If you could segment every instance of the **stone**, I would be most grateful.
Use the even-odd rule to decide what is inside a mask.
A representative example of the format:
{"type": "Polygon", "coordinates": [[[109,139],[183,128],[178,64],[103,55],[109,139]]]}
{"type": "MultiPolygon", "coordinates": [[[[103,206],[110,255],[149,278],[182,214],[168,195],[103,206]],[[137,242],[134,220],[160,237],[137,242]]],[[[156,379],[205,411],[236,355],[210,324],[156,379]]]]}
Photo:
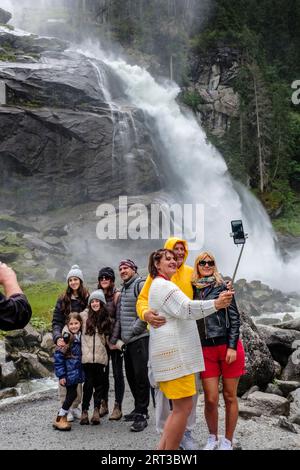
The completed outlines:
{"type": "Polygon", "coordinates": [[[254,417],[260,417],[262,414],[262,410],[257,407],[253,407],[247,406],[244,404],[240,404],[239,407],[239,416],[240,416],[245,419],[251,419],[254,417]]]}
{"type": "Polygon", "coordinates": [[[290,393],[300,388],[300,381],[292,381],[280,380],[276,380],[276,384],[282,392],[283,394],[283,396],[287,397],[289,394],[290,393]]]}
{"type": "Polygon", "coordinates": [[[282,322],[278,327],[285,330],[295,330],[300,332],[300,318],[296,318],[298,319],[287,321],[289,322],[282,322]]]}
{"type": "MultiPolygon", "coordinates": [[[[286,365],[290,356],[296,348],[293,344],[297,340],[300,344],[300,332],[293,330],[286,330],[276,327],[269,326],[263,325],[258,325],[258,330],[260,335],[265,341],[271,353],[273,358],[283,366],[287,366],[286,365]]],[[[288,381],[291,378],[287,376],[285,377],[288,381]]]]}
{"type": "Polygon", "coordinates": [[[259,334],[257,328],[250,317],[244,312],[240,312],[241,326],[241,336],[245,351],[246,359],[246,374],[241,377],[238,388],[238,392],[239,396],[243,395],[251,386],[256,385],[261,389],[263,389],[274,379],[275,369],[273,359],[264,339],[259,334]]]}
{"type": "Polygon", "coordinates": [[[298,434],[298,431],[295,425],[290,422],[286,417],[283,416],[279,418],[278,422],[278,426],[279,426],[284,429],[286,429],[291,432],[297,434],[298,434]]]}
{"type": "Polygon", "coordinates": [[[276,383],[270,383],[272,384],[268,384],[267,389],[266,387],[265,393],[278,395],[279,396],[284,396],[283,392],[281,390],[276,383]]]}
{"type": "Polygon", "coordinates": [[[300,349],[298,346],[298,349],[294,351],[288,359],[288,362],[286,366],[283,370],[281,377],[282,380],[293,381],[299,381],[300,379],[300,349]]]}
{"type": "Polygon", "coordinates": [[[55,345],[53,341],[52,335],[51,333],[47,333],[43,336],[42,341],[40,347],[47,352],[53,353],[55,349],[55,345]]]}
{"type": "Polygon", "coordinates": [[[1,8],[0,9],[0,24],[7,24],[10,20],[12,18],[12,14],[9,12],[1,8]]]}
{"type": "Polygon", "coordinates": [[[18,396],[18,392],[16,388],[5,388],[7,389],[0,390],[0,400],[1,400],[18,396]]]}
{"type": "Polygon", "coordinates": [[[262,411],[262,414],[268,416],[279,415],[288,416],[290,409],[290,402],[286,398],[276,395],[267,393],[259,392],[258,391],[249,395],[248,399],[245,404],[245,405],[250,407],[254,407],[262,411]]]}
{"type": "Polygon", "coordinates": [[[19,378],[17,370],[13,361],[9,361],[1,364],[1,387],[3,388],[10,387],[14,387],[18,382],[19,378]]]}
{"type": "Polygon", "coordinates": [[[34,354],[23,352],[19,354],[19,360],[17,363],[18,370],[20,369],[23,378],[42,378],[51,377],[52,375],[46,367],[40,363],[36,355],[34,354]]]}
{"type": "Polygon", "coordinates": [[[288,314],[285,314],[282,320],[282,322],[284,322],[293,321],[294,319],[294,318],[291,314],[287,313],[288,314]]]}
{"type": "Polygon", "coordinates": [[[260,390],[258,386],[256,385],[255,385],[251,387],[248,391],[244,393],[241,397],[242,400],[246,400],[250,394],[260,390]]]}
{"type": "Polygon", "coordinates": [[[35,346],[39,346],[41,342],[41,334],[37,331],[29,324],[28,323],[24,329],[25,333],[24,338],[24,342],[26,347],[31,348],[35,346]]]}
{"type": "Polygon", "coordinates": [[[274,361],[275,372],[275,376],[273,376],[277,379],[280,379],[282,371],[282,366],[276,361],[274,361]]]}

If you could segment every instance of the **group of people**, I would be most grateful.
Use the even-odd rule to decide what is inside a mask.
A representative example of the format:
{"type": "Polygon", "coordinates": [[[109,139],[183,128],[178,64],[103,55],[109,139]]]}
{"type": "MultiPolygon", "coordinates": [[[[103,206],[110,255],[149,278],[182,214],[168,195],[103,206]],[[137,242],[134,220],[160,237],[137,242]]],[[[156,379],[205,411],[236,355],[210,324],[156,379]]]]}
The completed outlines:
{"type": "Polygon", "coordinates": [[[130,431],[141,432],[147,427],[150,387],[155,394],[155,406],[156,428],[160,436],[157,450],[197,449],[198,445],[192,435],[196,420],[196,410],[200,377],[203,385],[205,401],[205,416],[209,432],[205,450],[231,450],[233,437],[238,417],[237,389],[240,376],[244,373],[245,357],[243,346],[239,338],[240,320],[231,284],[226,284],[219,273],[212,253],[203,252],[197,258],[193,269],[185,264],[188,254],[187,242],[173,237],[166,242],[165,247],[151,254],[149,260],[149,274],[146,281],[139,276],[136,264],[128,259],[119,262],[119,274],[123,285],[120,291],[115,288],[115,272],[107,266],[99,271],[97,289],[90,294],[85,287],[82,271],[76,264],[67,275],[67,291],[58,299],[53,316],[53,338],[56,345],[55,360],[55,371],[60,383],[61,407],[52,426],[59,430],[70,430],[73,419],[79,417],[81,425],[100,424],[100,418],[108,414],[109,368],[111,359],[114,382],[115,403],[109,420],[119,420],[123,417],[122,408],[125,386],[123,371],[124,359],[126,376],[134,402],[134,409],[124,416],[125,421],[131,422],[130,431]],[[219,378],[222,377],[226,416],[225,436],[219,441],[218,434],[219,378]],[[88,412],[93,395],[94,405],[91,421],[88,412]],[[81,398],[81,386],[83,382],[83,394],[81,398]]]}

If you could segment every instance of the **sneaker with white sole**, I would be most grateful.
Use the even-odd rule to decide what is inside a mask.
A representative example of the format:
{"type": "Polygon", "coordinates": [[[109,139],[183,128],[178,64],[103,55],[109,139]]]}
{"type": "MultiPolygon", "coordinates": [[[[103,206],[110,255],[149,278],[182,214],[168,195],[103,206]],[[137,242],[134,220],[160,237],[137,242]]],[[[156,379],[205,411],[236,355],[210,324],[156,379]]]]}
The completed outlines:
{"type": "Polygon", "coordinates": [[[74,417],[72,411],[70,410],[67,415],[67,422],[72,422],[74,421],[74,417]]]}
{"type": "Polygon", "coordinates": [[[216,435],[210,434],[208,437],[207,442],[203,449],[204,450],[216,450],[218,446],[218,441],[216,435]]]}
{"type": "Polygon", "coordinates": [[[219,445],[218,450],[233,450],[232,442],[224,437],[221,437],[219,445]]]}
{"type": "Polygon", "coordinates": [[[197,441],[193,438],[191,431],[187,430],[186,430],[180,443],[179,448],[183,450],[199,450],[199,445],[197,441]]]}
{"type": "Polygon", "coordinates": [[[79,420],[81,419],[81,415],[82,413],[80,409],[81,408],[76,407],[78,408],[73,408],[69,411],[72,413],[74,419],[78,419],[79,420]]]}

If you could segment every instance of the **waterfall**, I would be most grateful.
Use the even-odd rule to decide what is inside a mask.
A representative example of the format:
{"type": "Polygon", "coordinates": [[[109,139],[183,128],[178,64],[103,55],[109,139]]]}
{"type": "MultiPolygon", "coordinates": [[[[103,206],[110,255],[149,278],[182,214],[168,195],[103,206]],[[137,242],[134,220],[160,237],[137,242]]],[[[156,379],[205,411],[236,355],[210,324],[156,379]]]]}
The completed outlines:
{"type": "MultiPolygon", "coordinates": [[[[138,66],[129,65],[125,60],[111,58],[102,51],[90,48],[85,54],[100,59],[117,74],[123,82],[127,97],[130,103],[141,110],[153,119],[159,139],[163,146],[162,154],[172,174],[176,174],[180,183],[175,185],[172,194],[181,203],[203,204],[205,212],[205,226],[198,229],[204,230],[204,249],[211,251],[216,255],[220,271],[228,275],[232,274],[240,251],[234,244],[229,235],[231,229],[230,220],[243,219],[245,232],[249,234],[237,277],[244,277],[248,280],[258,279],[286,291],[298,290],[300,273],[300,253],[296,253],[291,261],[284,261],[276,246],[277,239],[270,220],[261,203],[241,184],[234,181],[230,175],[226,164],[220,153],[208,143],[205,134],[191,113],[183,112],[176,100],[180,88],[173,82],[158,83],[147,71],[138,66]]],[[[193,252],[189,261],[193,262],[197,252],[193,252]]]]}

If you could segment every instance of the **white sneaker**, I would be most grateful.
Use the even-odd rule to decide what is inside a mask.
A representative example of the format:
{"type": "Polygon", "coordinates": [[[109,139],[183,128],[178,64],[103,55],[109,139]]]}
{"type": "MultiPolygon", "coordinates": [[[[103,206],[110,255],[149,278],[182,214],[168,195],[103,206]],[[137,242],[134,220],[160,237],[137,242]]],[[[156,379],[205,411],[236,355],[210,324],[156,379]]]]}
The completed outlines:
{"type": "Polygon", "coordinates": [[[199,445],[197,441],[193,438],[191,431],[186,430],[180,443],[179,448],[183,450],[199,450],[199,445]]]}
{"type": "Polygon", "coordinates": [[[210,434],[207,440],[207,442],[203,450],[216,450],[218,446],[218,441],[216,436],[211,434],[210,434]]]}
{"type": "Polygon", "coordinates": [[[72,413],[72,411],[69,411],[67,415],[67,422],[72,422],[74,421],[74,417],[72,413]]]}
{"type": "Polygon", "coordinates": [[[218,450],[233,450],[232,443],[232,442],[224,437],[222,437],[219,444],[218,450]]]}
{"type": "Polygon", "coordinates": [[[79,420],[81,419],[81,415],[82,413],[80,409],[81,408],[73,408],[69,411],[72,413],[73,419],[77,419],[79,420]]]}

